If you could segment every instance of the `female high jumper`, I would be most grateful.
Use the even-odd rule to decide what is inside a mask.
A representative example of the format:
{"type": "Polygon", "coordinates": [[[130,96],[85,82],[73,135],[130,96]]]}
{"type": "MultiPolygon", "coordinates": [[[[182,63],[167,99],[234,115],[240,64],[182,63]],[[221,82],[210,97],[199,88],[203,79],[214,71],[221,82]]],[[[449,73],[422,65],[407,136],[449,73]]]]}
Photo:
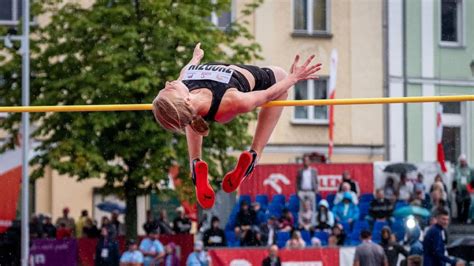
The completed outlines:
{"type": "MultiPolygon", "coordinates": [[[[238,115],[249,112],[262,105],[273,100],[283,100],[287,98],[288,90],[299,81],[318,78],[317,73],[321,68],[321,64],[309,65],[315,56],[310,56],[302,65],[298,65],[300,57],[296,56],[288,74],[280,67],[272,66],[261,68],[251,65],[211,63],[199,65],[204,53],[198,42],[194,50],[192,59],[181,71],[178,80],[167,82],[164,89],[160,90],[153,102],[153,113],[158,123],[164,128],[173,132],[185,132],[187,139],[188,150],[193,182],[196,187],[196,196],[199,203],[205,209],[210,208],[214,205],[215,194],[208,180],[208,168],[206,163],[201,160],[201,149],[203,137],[208,135],[209,128],[206,121],[214,121],[224,124],[230,121],[238,115]]],[[[259,113],[257,126],[250,150],[242,153],[235,168],[230,172],[226,174],[222,182],[222,189],[228,193],[235,191],[243,180],[251,174],[280,117],[283,107],[261,108],[259,113]]]]}

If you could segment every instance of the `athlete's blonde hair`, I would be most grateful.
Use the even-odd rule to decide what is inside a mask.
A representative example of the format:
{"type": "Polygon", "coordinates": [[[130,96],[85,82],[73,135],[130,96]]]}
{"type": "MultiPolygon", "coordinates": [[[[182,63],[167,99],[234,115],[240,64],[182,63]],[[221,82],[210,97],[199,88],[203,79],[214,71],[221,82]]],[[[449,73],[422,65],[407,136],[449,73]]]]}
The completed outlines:
{"type": "Polygon", "coordinates": [[[153,111],[156,121],[165,129],[173,132],[184,133],[186,126],[190,125],[193,130],[200,135],[207,135],[209,130],[209,126],[206,122],[200,115],[196,115],[193,109],[186,103],[184,99],[176,97],[166,97],[158,95],[153,102],[153,111]]]}

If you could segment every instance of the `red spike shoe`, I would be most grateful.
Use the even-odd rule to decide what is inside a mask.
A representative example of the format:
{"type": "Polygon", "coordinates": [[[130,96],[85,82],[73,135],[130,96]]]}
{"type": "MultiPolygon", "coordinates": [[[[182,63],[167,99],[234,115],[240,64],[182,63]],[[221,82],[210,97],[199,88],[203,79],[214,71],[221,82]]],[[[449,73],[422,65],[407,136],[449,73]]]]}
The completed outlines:
{"type": "Polygon", "coordinates": [[[232,171],[226,174],[222,182],[222,188],[225,192],[229,193],[234,191],[238,188],[242,181],[252,173],[256,164],[257,154],[255,151],[251,150],[249,151],[244,151],[240,156],[236,166],[232,171]]]}
{"type": "Polygon", "coordinates": [[[193,160],[192,173],[192,179],[196,189],[196,197],[198,202],[202,208],[207,209],[212,208],[215,202],[215,193],[209,183],[208,176],[208,167],[207,163],[198,159],[193,160]]]}

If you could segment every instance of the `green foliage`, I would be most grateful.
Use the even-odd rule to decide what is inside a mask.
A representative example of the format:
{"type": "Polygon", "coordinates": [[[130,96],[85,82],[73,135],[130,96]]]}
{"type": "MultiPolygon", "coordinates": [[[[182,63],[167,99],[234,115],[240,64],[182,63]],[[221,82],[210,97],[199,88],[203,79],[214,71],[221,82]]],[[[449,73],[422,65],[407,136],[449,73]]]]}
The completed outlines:
{"type": "MultiPolygon", "coordinates": [[[[211,12],[221,13],[230,6],[230,0],[219,0],[217,5],[208,0],[183,1],[159,0],[98,0],[91,8],[85,9],[75,4],[66,4],[59,8],[59,1],[49,0],[34,8],[36,14],[53,13],[49,25],[32,28],[31,89],[31,105],[123,104],[150,103],[167,80],[177,79],[180,69],[190,60],[195,43],[201,42],[205,53],[204,61],[215,61],[241,63],[258,58],[259,46],[244,26],[246,15],[250,15],[261,0],[247,6],[242,15],[224,30],[217,29],[210,21],[211,12]],[[246,45],[236,41],[241,38],[247,39],[246,45]]],[[[160,179],[166,177],[167,167],[171,160],[177,160],[183,167],[185,184],[190,185],[187,176],[187,150],[184,136],[170,134],[157,125],[151,112],[101,112],[96,113],[35,113],[31,115],[34,131],[31,136],[41,140],[37,150],[38,154],[30,163],[35,166],[32,178],[41,178],[44,174],[46,167],[51,167],[62,174],[67,174],[80,180],[99,177],[105,181],[104,191],[122,194],[131,208],[136,196],[150,191],[160,179]]],[[[220,178],[233,162],[226,152],[229,148],[240,150],[249,144],[250,138],[246,132],[252,115],[240,117],[225,125],[212,124],[210,136],[205,138],[203,154],[210,167],[210,175],[220,178]]],[[[0,98],[3,105],[12,106],[21,104],[21,56],[11,52],[12,57],[1,67],[0,98]]],[[[20,114],[13,114],[0,122],[0,129],[6,130],[11,137],[2,149],[13,148],[14,137],[19,131],[20,114]]],[[[135,213],[129,208],[128,217],[135,213]]]]}

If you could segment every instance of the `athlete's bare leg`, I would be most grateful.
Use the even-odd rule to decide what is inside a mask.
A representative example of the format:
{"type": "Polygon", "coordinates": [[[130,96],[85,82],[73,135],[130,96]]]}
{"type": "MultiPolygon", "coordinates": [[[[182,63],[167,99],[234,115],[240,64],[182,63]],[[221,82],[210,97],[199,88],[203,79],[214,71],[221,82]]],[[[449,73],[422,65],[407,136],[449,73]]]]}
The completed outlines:
{"type": "MultiPolygon", "coordinates": [[[[270,108],[262,108],[259,113],[258,118],[257,126],[251,147],[257,154],[260,157],[280,117],[284,107],[272,107],[270,108]]],[[[273,67],[268,67],[273,70],[275,76],[276,82],[284,79],[288,75],[285,71],[279,67],[273,67]]],[[[275,100],[287,100],[288,94],[286,91],[275,100]]]]}
{"type": "MultiPolygon", "coordinates": [[[[244,151],[239,157],[236,168],[225,175],[222,184],[222,189],[228,193],[235,191],[245,177],[249,176],[253,169],[258,158],[261,154],[271,135],[273,130],[277,123],[282,113],[283,107],[274,107],[270,108],[264,108],[260,111],[257,124],[257,128],[255,134],[251,148],[252,151],[244,151]]],[[[284,79],[288,74],[282,69],[278,67],[268,67],[274,71],[276,82],[284,79]]],[[[288,93],[285,91],[276,99],[281,100],[287,99],[288,93]]]]}

